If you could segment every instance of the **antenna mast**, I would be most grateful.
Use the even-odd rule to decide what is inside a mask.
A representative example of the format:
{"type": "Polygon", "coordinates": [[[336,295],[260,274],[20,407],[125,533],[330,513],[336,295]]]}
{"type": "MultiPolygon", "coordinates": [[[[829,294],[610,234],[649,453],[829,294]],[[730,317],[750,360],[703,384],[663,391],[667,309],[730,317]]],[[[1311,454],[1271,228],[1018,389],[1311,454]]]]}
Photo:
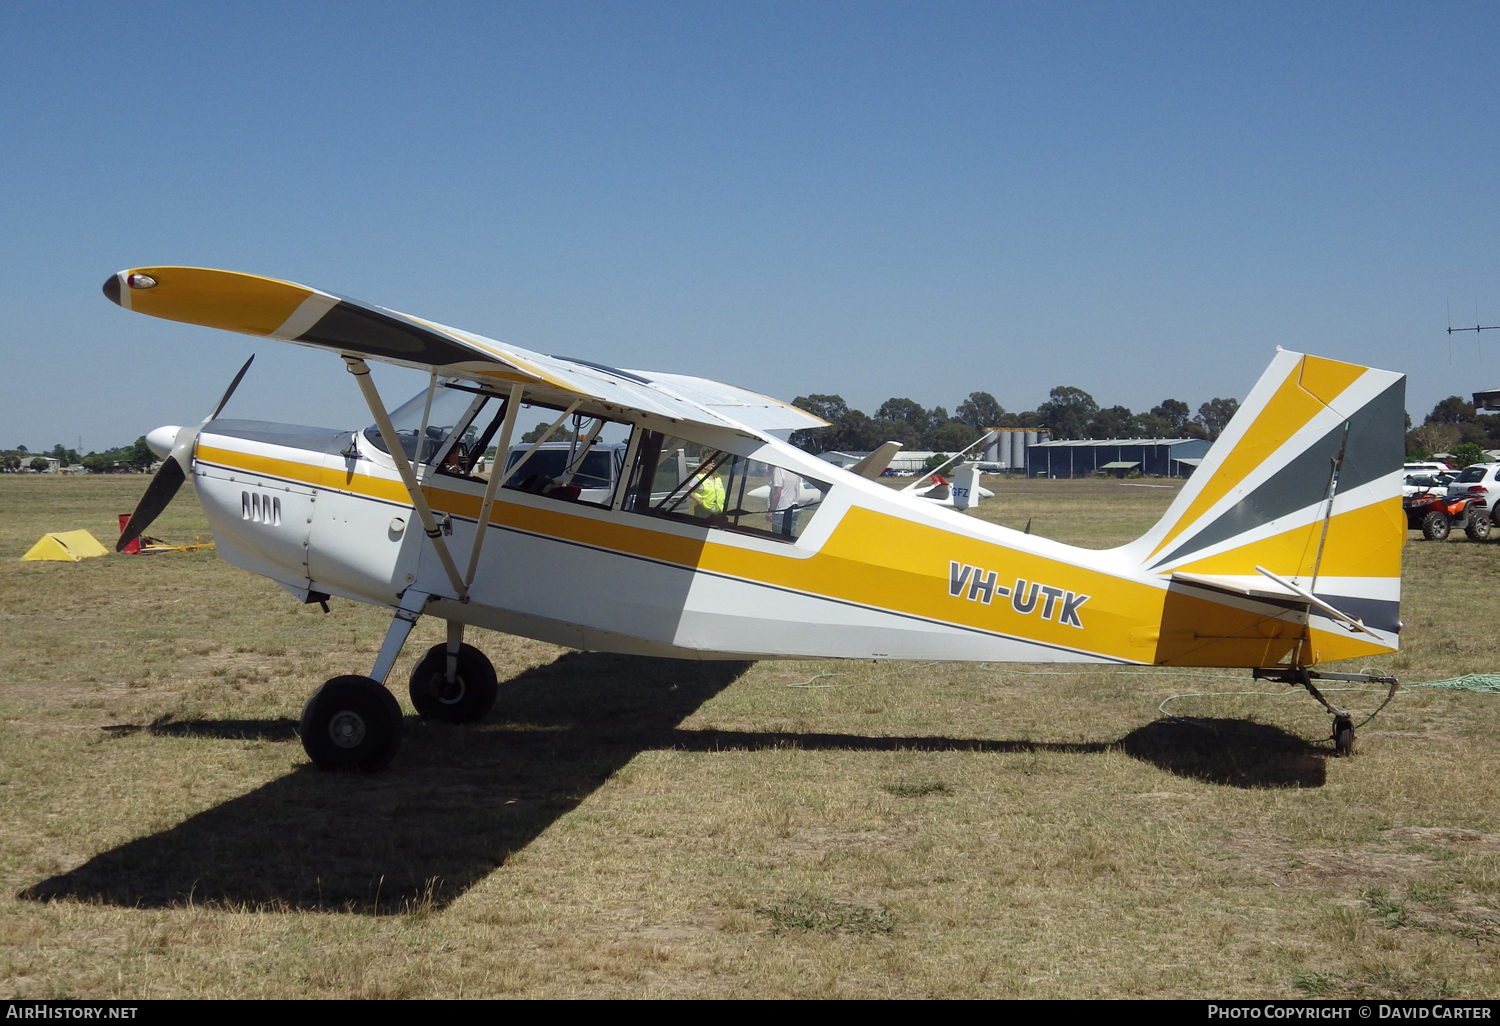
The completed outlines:
{"type": "Polygon", "coordinates": [[[1447,332],[1450,336],[1456,332],[1476,331],[1476,334],[1485,330],[1500,330],[1500,325],[1494,325],[1488,326],[1482,325],[1479,321],[1477,310],[1477,300],[1476,303],[1476,325],[1472,327],[1455,327],[1451,326],[1451,305],[1450,308],[1450,325],[1447,329],[1447,332]]]}

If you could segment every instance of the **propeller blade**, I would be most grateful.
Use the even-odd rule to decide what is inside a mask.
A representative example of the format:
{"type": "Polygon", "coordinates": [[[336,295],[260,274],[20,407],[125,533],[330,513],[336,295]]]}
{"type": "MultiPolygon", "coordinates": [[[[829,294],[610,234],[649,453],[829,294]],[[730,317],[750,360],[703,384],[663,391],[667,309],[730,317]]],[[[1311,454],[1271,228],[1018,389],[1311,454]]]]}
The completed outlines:
{"type": "Polygon", "coordinates": [[[211,415],[195,428],[179,428],[170,454],[162,463],[117,541],[116,551],[122,551],[144,531],[168,505],[190,473],[196,439],[202,428],[215,419],[226,405],[245,376],[254,360],[253,354],[240,369],[211,415]]]}
{"type": "Polygon", "coordinates": [[[115,547],[117,552],[122,551],[144,531],[166,507],[177,492],[186,478],[184,470],[175,458],[167,458],[153,477],[147,489],[119,538],[115,547]]]}
{"type": "Polygon", "coordinates": [[[209,421],[216,419],[231,397],[246,374],[254,359],[253,353],[232,381],[213,413],[208,419],[209,421]]]}

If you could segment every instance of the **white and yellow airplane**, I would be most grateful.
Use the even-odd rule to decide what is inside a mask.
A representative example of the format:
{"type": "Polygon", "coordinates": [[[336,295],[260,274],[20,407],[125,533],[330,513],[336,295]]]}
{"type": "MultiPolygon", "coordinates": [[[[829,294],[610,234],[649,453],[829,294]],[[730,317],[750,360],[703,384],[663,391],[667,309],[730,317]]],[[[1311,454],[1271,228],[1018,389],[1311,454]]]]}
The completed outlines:
{"type": "MultiPolygon", "coordinates": [[[[1138,540],[1112,550],[1085,550],[991,524],[877,483],[880,466],[844,472],[787,444],[788,433],[824,423],[788,405],[738,388],[684,375],[627,370],[539,353],[290,282],[222,270],[146,266],[112,275],[103,290],[116,304],[139,313],[326,349],[341,356],[365,397],[375,425],[355,432],[216,418],[247,368],[203,424],[151,433],[165,460],[119,542],[128,545],[191,477],[224,559],[275,581],[304,603],[336,596],[391,608],[392,624],[370,674],[330,679],[307,700],[300,732],[310,758],[322,768],[381,769],[399,750],[403,717],[384,682],[415,621],[424,613],[447,621],[449,641],[430,650],[410,678],[410,697],[420,715],[467,722],[484,717],[497,697],[494,668],[462,638],[471,625],[582,649],[700,659],[830,658],[1095,663],[1251,668],[1316,692],[1314,664],[1394,652],[1399,632],[1404,376],[1281,350],[1161,521],[1138,540]],[[529,457],[569,422],[567,458],[495,460],[488,476],[475,472],[486,452],[509,453],[522,408],[551,412],[551,429],[524,454],[529,457]],[[429,388],[389,414],[369,376],[368,359],[429,371],[429,388]]],[[[1349,716],[1329,705],[1341,750],[1353,739],[1349,716]]]]}

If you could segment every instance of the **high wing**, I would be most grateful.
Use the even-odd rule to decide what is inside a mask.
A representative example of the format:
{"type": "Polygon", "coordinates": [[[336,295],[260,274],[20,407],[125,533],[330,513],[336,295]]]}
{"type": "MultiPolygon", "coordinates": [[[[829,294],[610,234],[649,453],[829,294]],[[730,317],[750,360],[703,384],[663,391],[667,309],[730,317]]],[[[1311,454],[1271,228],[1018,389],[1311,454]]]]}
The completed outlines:
{"type": "Polygon", "coordinates": [[[568,405],[579,400],[581,412],[617,416],[627,411],[672,422],[690,422],[760,436],[826,426],[827,422],[785,403],[735,386],[684,375],[624,370],[583,360],[540,354],[465,331],[292,282],[224,270],[169,266],[136,268],[119,272],[104,283],[104,295],[126,309],[157,317],[279,340],[482,383],[524,383],[530,400],[568,405]]]}

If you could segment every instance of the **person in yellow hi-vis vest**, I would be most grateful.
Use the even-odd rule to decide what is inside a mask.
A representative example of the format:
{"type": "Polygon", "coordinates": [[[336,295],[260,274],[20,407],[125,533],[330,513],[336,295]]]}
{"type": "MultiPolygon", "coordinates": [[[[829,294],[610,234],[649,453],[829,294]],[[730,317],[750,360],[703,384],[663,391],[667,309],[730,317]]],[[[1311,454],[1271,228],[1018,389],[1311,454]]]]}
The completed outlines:
{"type": "Polygon", "coordinates": [[[711,470],[692,493],[693,503],[693,515],[702,518],[712,518],[723,514],[726,502],[726,491],[724,483],[715,471],[711,470]]]}

